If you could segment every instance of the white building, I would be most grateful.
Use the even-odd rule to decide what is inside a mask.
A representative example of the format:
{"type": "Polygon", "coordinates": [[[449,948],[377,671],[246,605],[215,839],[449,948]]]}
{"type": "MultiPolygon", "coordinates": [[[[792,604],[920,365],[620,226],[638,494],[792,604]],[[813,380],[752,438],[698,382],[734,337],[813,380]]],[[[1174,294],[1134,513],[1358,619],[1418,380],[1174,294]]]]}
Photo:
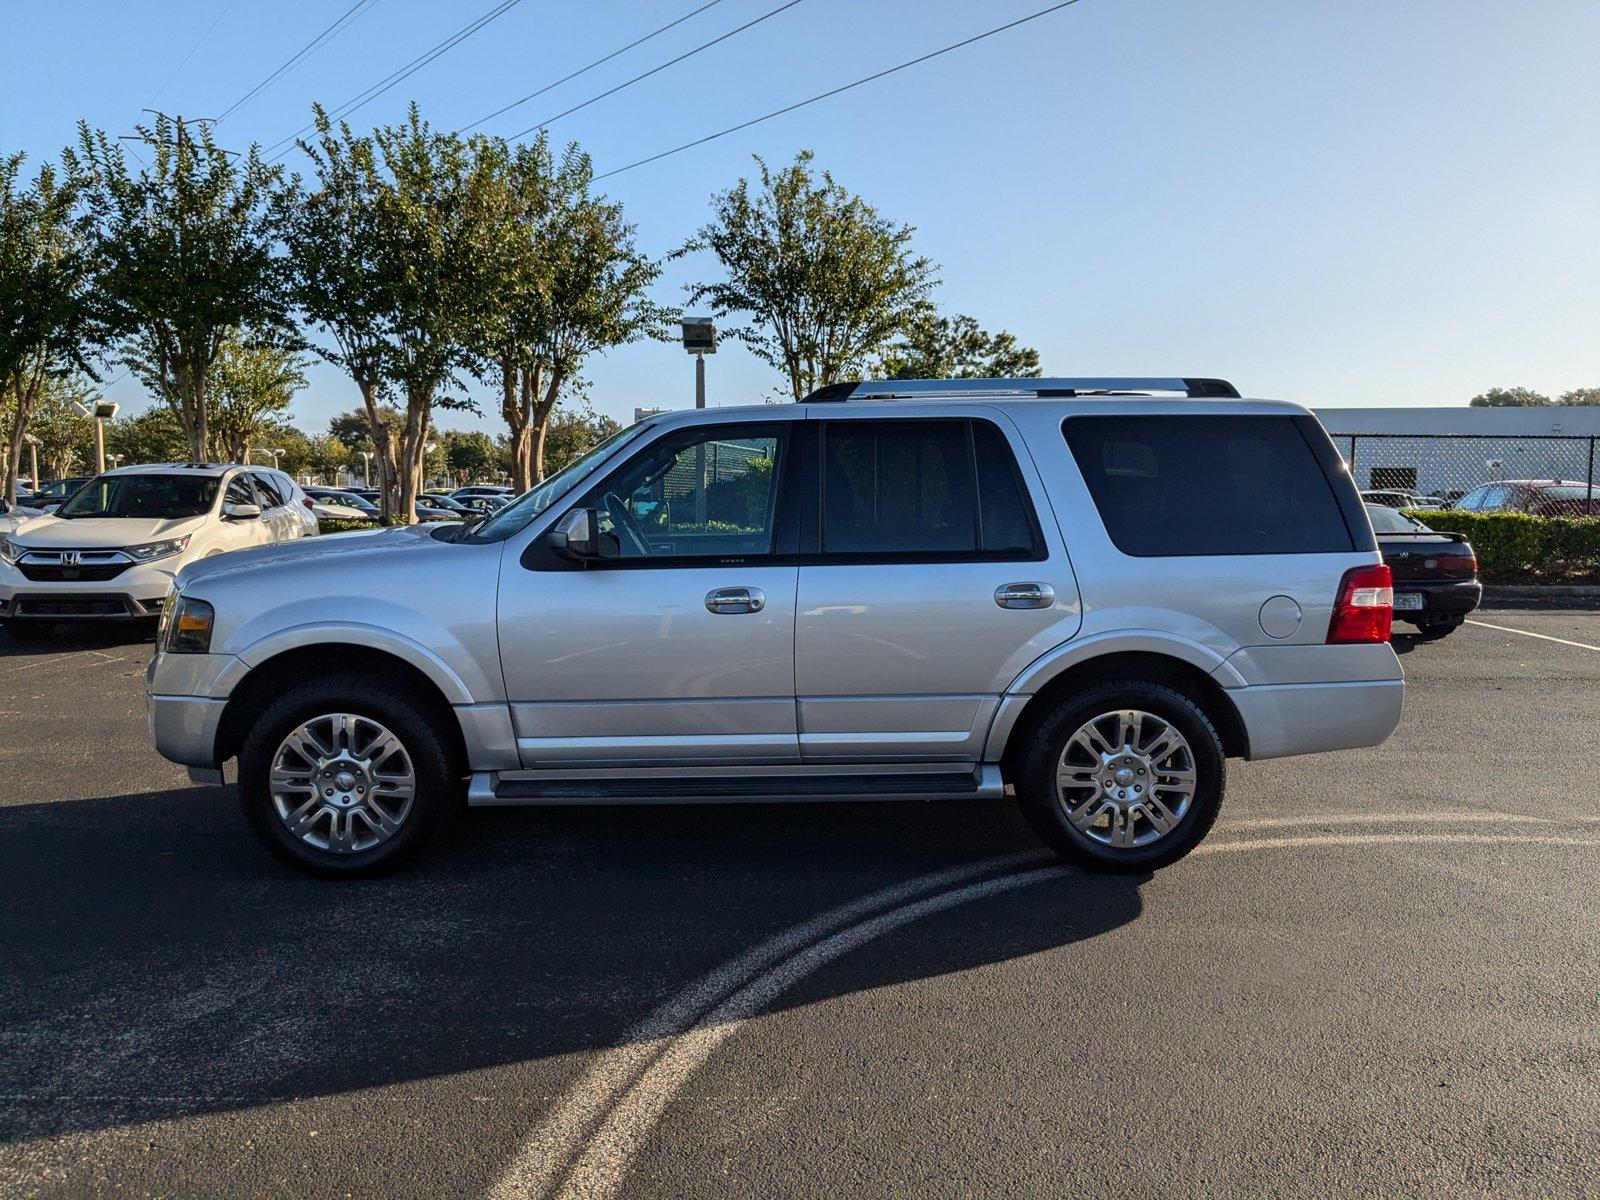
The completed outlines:
{"type": "Polygon", "coordinates": [[[1600,440],[1600,406],[1558,406],[1483,408],[1462,407],[1330,408],[1314,410],[1353,470],[1359,488],[1399,488],[1452,498],[1484,482],[1500,479],[1556,479],[1600,483],[1600,465],[1596,461],[1596,447],[1600,440]]]}

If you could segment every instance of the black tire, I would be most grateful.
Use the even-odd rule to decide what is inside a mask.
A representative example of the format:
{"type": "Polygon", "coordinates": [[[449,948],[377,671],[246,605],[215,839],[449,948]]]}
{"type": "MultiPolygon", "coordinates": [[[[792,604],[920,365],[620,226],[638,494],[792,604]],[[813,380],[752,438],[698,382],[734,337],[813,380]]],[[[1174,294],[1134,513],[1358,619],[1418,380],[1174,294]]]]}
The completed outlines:
{"type": "Polygon", "coordinates": [[[1432,620],[1420,620],[1415,623],[1421,637],[1431,639],[1441,638],[1460,628],[1464,621],[1463,615],[1432,620]]]}
{"type": "Polygon", "coordinates": [[[255,723],[239,755],[239,791],[245,819],[266,848],[281,861],[305,873],[322,878],[349,878],[383,874],[414,858],[435,839],[464,801],[463,768],[452,742],[437,725],[441,718],[404,687],[384,678],[341,674],[308,680],[274,700],[255,723]],[[415,779],[415,795],[409,811],[392,836],[367,849],[342,852],[315,847],[291,832],[277,813],[269,780],[274,759],[285,738],[303,723],[329,713],[347,713],[379,722],[398,738],[410,760],[415,779]]]}
{"type": "Polygon", "coordinates": [[[1105,680],[1061,699],[1027,729],[1024,743],[1015,758],[1017,798],[1023,814],[1038,836],[1062,857],[1097,871],[1138,872],[1164,867],[1184,856],[1205,837],[1217,817],[1225,788],[1225,755],[1218,733],[1201,707],[1185,694],[1169,686],[1135,679],[1105,680]],[[1123,848],[1108,846],[1082,833],[1068,820],[1066,808],[1056,789],[1056,770],[1070,737],[1096,716],[1130,709],[1150,713],[1172,725],[1188,743],[1196,776],[1195,793],[1188,808],[1171,830],[1148,845],[1123,848]]]}

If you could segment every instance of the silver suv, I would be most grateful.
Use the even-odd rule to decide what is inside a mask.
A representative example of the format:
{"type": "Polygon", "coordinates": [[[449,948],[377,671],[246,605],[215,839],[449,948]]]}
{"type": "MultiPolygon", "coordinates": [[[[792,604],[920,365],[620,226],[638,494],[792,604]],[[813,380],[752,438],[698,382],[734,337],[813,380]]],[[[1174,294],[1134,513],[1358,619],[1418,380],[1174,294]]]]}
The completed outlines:
{"type": "Polygon", "coordinates": [[[158,751],[212,784],[236,757],[245,816],[273,854],[313,874],[352,875],[390,867],[423,847],[464,797],[468,805],[1016,797],[1039,836],[1064,855],[1104,869],[1145,870],[1176,860],[1202,839],[1219,812],[1227,757],[1260,758],[1374,745],[1393,732],[1402,710],[1402,671],[1388,643],[1393,592],[1358,494],[1328,436],[1301,406],[1245,399],[1220,379],[1033,379],[845,384],[821,389],[802,404],[683,412],[653,417],[618,434],[498,512],[466,524],[343,534],[190,565],[169,595],[149,676],[150,724],[158,751]]]}

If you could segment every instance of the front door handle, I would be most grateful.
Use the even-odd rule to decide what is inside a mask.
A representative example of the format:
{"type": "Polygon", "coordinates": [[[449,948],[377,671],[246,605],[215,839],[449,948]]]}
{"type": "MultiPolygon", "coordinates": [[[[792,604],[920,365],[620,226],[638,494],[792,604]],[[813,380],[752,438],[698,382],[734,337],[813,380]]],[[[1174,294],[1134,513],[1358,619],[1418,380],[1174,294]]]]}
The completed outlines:
{"type": "Polygon", "coordinates": [[[739,614],[760,612],[764,609],[766,601],[765,595],[759,588],[739,586],[714,589],[705,596],[705,606],[712,614],[739,614]]]}
{"type": "Polygon", "coordinates": [[[1055,600],[1055,591],[1048,583],[1030,582],[1019,582],[1002,585],[995,590],[994,599],[998,606],[1007,609],[1039,609],[1052,607],[1055,600]]]}

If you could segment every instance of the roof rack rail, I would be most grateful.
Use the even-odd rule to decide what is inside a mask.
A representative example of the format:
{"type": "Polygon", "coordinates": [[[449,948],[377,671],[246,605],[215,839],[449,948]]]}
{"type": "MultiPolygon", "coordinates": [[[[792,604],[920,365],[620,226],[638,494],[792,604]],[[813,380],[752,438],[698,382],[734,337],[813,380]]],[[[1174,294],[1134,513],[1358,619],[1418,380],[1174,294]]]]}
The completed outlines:
{"type": "Polygon", "coordinates": [[[904,399],[947,396],[954,397],[1013,396],[1052,397],[1175,393],[1191,397],[1239,398],[1240,393],[1228,380],[1188,377],[1094,377],[1090,378],[1050,378],[899,380],[838,383],[818,388],[805,397],[804,403],[841,402],[853,399],[904,399]]]}

